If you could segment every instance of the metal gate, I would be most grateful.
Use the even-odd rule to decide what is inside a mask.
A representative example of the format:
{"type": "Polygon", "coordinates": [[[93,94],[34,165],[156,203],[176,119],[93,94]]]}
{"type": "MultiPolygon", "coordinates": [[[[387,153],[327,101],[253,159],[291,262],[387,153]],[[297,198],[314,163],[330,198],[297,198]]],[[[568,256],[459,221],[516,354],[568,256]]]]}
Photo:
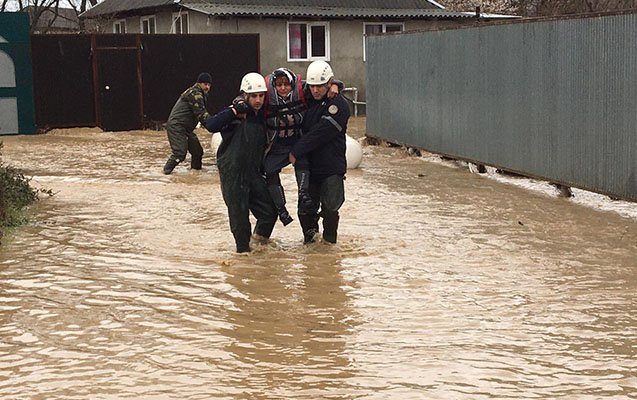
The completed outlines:
{"type": "Polygon", "coordinates": [[[95,101],[97,121],[97,125],[107,131],[121,131],[139,129],[143,128],[143,115],[139,36],[125,36],[93,36],[92,47],[95,88],[95,101]]]}
{"type": "Polygon", "coordinates": [[[158,126],[167,120],[171,109],[181,92],[193,84],[200,72],[210,72],[213,78],[213,90],[208,102],[208,110],[214,113],[234,99],[241,78],[246,72],[259,71],[259,34],[200,34],[186,35],[96,34],[92,35],[32,35],[32,42],[34,91],[35,95],[36,125],[41,130],[60,127],[97,126],[109,131],[139,129],[158,126]]]}

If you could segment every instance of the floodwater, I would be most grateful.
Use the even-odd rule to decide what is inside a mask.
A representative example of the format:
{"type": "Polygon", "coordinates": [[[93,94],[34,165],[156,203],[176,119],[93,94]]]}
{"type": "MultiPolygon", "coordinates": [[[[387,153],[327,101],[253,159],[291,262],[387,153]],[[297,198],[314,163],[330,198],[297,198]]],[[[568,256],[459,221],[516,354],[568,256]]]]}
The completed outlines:
{"type": "MultiPolygon", "coordinates": [[[[400,148],[365,146],[362,168],[348,172],[338,245],[303,245],[298,221],[287,227],[277,224],[271,244],[257,246],[251,255],[235,255],[212,153],[206,152],[203,173],[179,166],[171,177],[160,172],[169,150],[164,131],[104,133],[94,129],[71,129],[34,136],[2,137],[4,162],[24,169],[38,187],[54,190],[31,210],[31,223],[8,236],[0,248],[0,399],[15,399],[603,399],[637,399],[637,219],[473,174],[469,170],[409,156],[400,148]]],[[[282,174],[291,205],[295,201],[293,174],[288,169],[282,174]]],[[[351,136],[364,135],[364,117],[351,121],[351,136]]],[[[209,151],[210,134],[200,132],[203,145],[209,151]]]]}

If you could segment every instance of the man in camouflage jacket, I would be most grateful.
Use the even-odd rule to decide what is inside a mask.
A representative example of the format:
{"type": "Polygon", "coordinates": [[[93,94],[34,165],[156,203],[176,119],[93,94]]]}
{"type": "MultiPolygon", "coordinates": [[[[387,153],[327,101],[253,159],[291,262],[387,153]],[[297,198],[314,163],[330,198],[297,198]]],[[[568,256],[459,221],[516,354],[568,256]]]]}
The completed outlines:
{"type": "Polygon", "coordinates": [[[183,92],[173,107],[170,114],[166,127],[168,139],[172,152],[163,169],[164,174],[170,174],[177,165],[185,159],[187,152],[191,153],[191,168],[199,171],[202,167],[203,148],[194,130],[199,121],[205,126],[207,120],[210,116],[206,109],[206,103],[212,80],[211,75],[207,73],[201,73],[198,77],[197,81],[194,85],[183,92]]]}

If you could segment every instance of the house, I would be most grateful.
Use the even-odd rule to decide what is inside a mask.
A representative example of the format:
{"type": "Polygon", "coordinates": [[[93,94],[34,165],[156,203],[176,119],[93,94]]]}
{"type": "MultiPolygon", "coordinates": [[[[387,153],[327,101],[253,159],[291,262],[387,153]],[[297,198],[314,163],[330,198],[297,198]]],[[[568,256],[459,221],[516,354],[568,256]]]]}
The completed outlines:
{"type": "Polygon", "coordinates": [[[33,26],[31,28],[32,33],[75,33],[80,31],[79,19],[77,11],[71,8],[56,7],[42,7],[27,6],[21,11],[28,13],[33,26]]]}
{"type": "Polygon", "coordinates": [[[371,34],[412,30],[442,28],[484,20],[504,18],[508,16],[446,11],[443,6],[432,0],[215,0],[106,0],[82,14],[81,18],[93,21],[102,32],[123,33],[190,34],[203,33],[258,33],[260,37],[260,58],[261,72],[266,74],[279,67],[287,67],[303,76],[308,64],[315,59],[329,61],[338,77],[349,87],[356,87],[359,100],[365,97],[365,36],[371,34]]]}

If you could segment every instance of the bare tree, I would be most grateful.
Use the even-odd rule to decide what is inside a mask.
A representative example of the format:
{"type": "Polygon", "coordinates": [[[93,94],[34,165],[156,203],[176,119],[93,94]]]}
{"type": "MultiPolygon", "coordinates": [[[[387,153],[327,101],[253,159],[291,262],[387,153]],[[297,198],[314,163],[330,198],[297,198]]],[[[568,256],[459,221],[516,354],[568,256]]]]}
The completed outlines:
{"type": "MultiPolygon", "coordinates": [[[[0,4],[0,12],[11,11],[24,11],[29,13],[30,19],[30,33],[46,33],[50,31],[58,19],[65,19],[70,20],[68,14],[64,14],[60,11],[70,8],[75,11],[75,18],[72,18],[73,23],[77,24],[77,16],[91,7],[97,4],[100,0],[2,0],[0,4]]],[[[78,24],[77,30],[82,30],[78,24]]]]}
{"type": "Polygon", "coordinates": [[[553,0],[446,0],[444,3],[448,9],[460,11],[473,11],[479,5],[483,12],[498,13],[506,13],[515,14],[523,16],[546,16],[572,14],[620,10],[629,9],[637,9],[637,0],[563,0],[559,1],[553,0]]]}
{"type": "Polygon", "coordinates": [[[560,2],[544,0],[527,0],[526,3],[527,8],[536,15],[540,16],[587,13],[594,12],[612,11],[637,8],[637,0],[569,0],[560,2]]]}
{"type": "Polygon", "coordinates": [[[98,0],[68,0],[69,5],[74,11],[76,17],[78,21],[78,28],[79,32],[85,32],[86,28],[85,21],[79,18],[79,15],[84,12],[89,8],[95,6],[98,2],[98,0]]]}
{"type": "Polygon", "coordinates": [[[34,33],[39,30],[46,32],[55,22],[59,14],[59,6],[60,0],[33,0],[25,1],[19,0],[18,2],[21,10],[27,11],[30,16],[30,32],[34,33]],[[49,18],[45,19],[42,17],[46,14],[49,18]],[[41,24],[41,19],[44,24],[41,24]]]}
{"type": "Polygon", "coordinates": [[[474,11],[478,6],[482,12],[497,13],[513,13],[517,12],[517,0],[447,0],[443,3],[449,10],[460,11],[474,11]]]}

